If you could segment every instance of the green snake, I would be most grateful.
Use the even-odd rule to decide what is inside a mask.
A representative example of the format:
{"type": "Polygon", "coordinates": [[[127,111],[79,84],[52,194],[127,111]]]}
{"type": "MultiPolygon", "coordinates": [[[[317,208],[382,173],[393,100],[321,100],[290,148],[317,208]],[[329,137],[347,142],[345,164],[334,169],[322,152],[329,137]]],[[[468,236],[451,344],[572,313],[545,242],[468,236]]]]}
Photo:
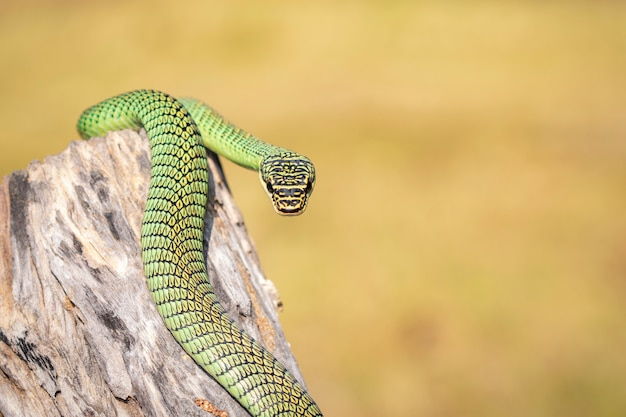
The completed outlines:
{"type": "Polygon", "coordinates": [[[126,129],[145,129],[151,147],[151,177],[141,231],[142,257],[145,275],[158,311],[174,338],[199,365],[216,380],[253,416],[322,416],[321,411],[309,394],[290,372],[267,350],[239,327],[228,315],[217,299],[208,279],[203,252],[203,231],[209,180],[205,146],[239,164],[259,171],[261,180],[279,214],[292,215],[301,213],[305,208],[315,181],[314,167],[309,159],[294,152],[265,143],[226,121],[208,106],[191,99],[178,100],[162,92],[150,90],[138,90],[113,97],[85,110],[78,121],[78,131],[83,138],[102,136],[108,131],[126,129]]]}

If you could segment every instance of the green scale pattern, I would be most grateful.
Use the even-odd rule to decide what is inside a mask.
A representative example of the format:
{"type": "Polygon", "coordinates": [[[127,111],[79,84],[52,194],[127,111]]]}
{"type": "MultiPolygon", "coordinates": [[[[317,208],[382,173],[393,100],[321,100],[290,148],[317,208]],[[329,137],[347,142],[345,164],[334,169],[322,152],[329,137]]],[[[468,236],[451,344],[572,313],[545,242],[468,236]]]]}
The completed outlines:
{"type": "MultiPolygon", "coordinates": [[[[150,184],[141,232],[142,256],[146,278],[159,312],[173,336],[189,355],[215,379],[254,416],[322,416],[318,406],[294,376],[264,348],[230,319],[216,297],[209,283],[202,251],[202,240],[208,188],[208,172],[205,147],[208,137],[202,137],[192,117],[179,101],[164,93],[150,90],[138,90],[111,98],[86,110],[79,119],[78,130],[83,138],[102,136],[112,130],[144,128],[150,141],[152,166],[150,184]]],[[[220,138],[224,138],[221,147],[227,146],[228,138],[240,138],[244,149],[254,138],[225,121],[215,113],[203,112],[203,106],[187,99],[186,104],[191,104],[197,121],[205,124],[203,131],[209,130],[209,126],[221,126],[220,138]]],[[[266,155],[249,152],[242,159],[261,161],[266,155]]],[[[267,143],[258,147],[269,154],[267,143]]],[[[276,148],[278,153],[284,152],[283,148],[276,148]]]]}
{"type": "Polygon", "coordinates": [[[213,151],[244,167],[255,170],[259,170],[264,159],[271,155],[284,154],[292,154],[293,152],[264,142],[232,124],[225,119],[209,106],[197,100],[188,98],[178,99],[189,112],[201,131],[204,146],[213,151]]]}

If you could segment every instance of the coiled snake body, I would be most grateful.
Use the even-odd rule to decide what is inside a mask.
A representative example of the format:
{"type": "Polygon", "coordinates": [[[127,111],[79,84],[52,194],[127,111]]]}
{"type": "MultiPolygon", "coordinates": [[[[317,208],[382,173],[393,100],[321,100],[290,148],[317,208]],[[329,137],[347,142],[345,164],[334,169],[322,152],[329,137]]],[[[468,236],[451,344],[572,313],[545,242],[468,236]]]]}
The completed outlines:
{"type": "Polygon", "coordinates": [[[315,180],[314,166],[307,158],[287,150],[264,143],[227,122],[207,106],[194,100],[177,100],[164,93],[150,90],[137,90],[108,99],[86,110],[78,120],[78,130],[83,138],[102,136],[108,131],[124,129],[145,129],[151,145],[151,178],[141,231],[142,256],[146,278],[159,312],[169,330],[184,350],[254,416],[323,416],[315,402],[293,375],[265,349],[228,317],[209,284],[204,260],[202,239],[208,189],[208,172],[205,146],[243,166],[257,170],[278,214],[296,215],[304,210],[315,180]]]}

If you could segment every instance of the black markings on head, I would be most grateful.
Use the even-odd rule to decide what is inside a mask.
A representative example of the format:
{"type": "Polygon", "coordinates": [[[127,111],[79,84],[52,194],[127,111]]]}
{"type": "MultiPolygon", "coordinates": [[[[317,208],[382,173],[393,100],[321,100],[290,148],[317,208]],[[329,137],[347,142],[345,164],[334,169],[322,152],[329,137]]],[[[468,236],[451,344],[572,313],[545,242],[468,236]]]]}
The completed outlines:
{"type": "Polygon", "coordinates": [[[294,153],[285,152],[266,157],[262,162],[260,172],[261,179],[264,184],[273,203],[275,210],[280,214],[290,215],[302,213],[306,207],[307,201],[309,196],[312,191],[315,179],[315,172],[313,164],[308,158],[294,153]]]}

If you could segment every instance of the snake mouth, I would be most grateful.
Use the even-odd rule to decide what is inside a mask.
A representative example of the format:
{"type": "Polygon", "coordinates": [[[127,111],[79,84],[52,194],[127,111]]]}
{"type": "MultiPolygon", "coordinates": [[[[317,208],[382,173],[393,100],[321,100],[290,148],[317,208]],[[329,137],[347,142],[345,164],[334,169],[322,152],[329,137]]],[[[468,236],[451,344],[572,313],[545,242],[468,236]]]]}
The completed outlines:
{"type": "Polygon", "coordinates": [[[285,216],[296,216],[302,214],[305,210],[306,206],[302,205],[293,206],[282,205],[280,206],[276,206],[274,207],[276,212],[280,215],[285,216]]]}

